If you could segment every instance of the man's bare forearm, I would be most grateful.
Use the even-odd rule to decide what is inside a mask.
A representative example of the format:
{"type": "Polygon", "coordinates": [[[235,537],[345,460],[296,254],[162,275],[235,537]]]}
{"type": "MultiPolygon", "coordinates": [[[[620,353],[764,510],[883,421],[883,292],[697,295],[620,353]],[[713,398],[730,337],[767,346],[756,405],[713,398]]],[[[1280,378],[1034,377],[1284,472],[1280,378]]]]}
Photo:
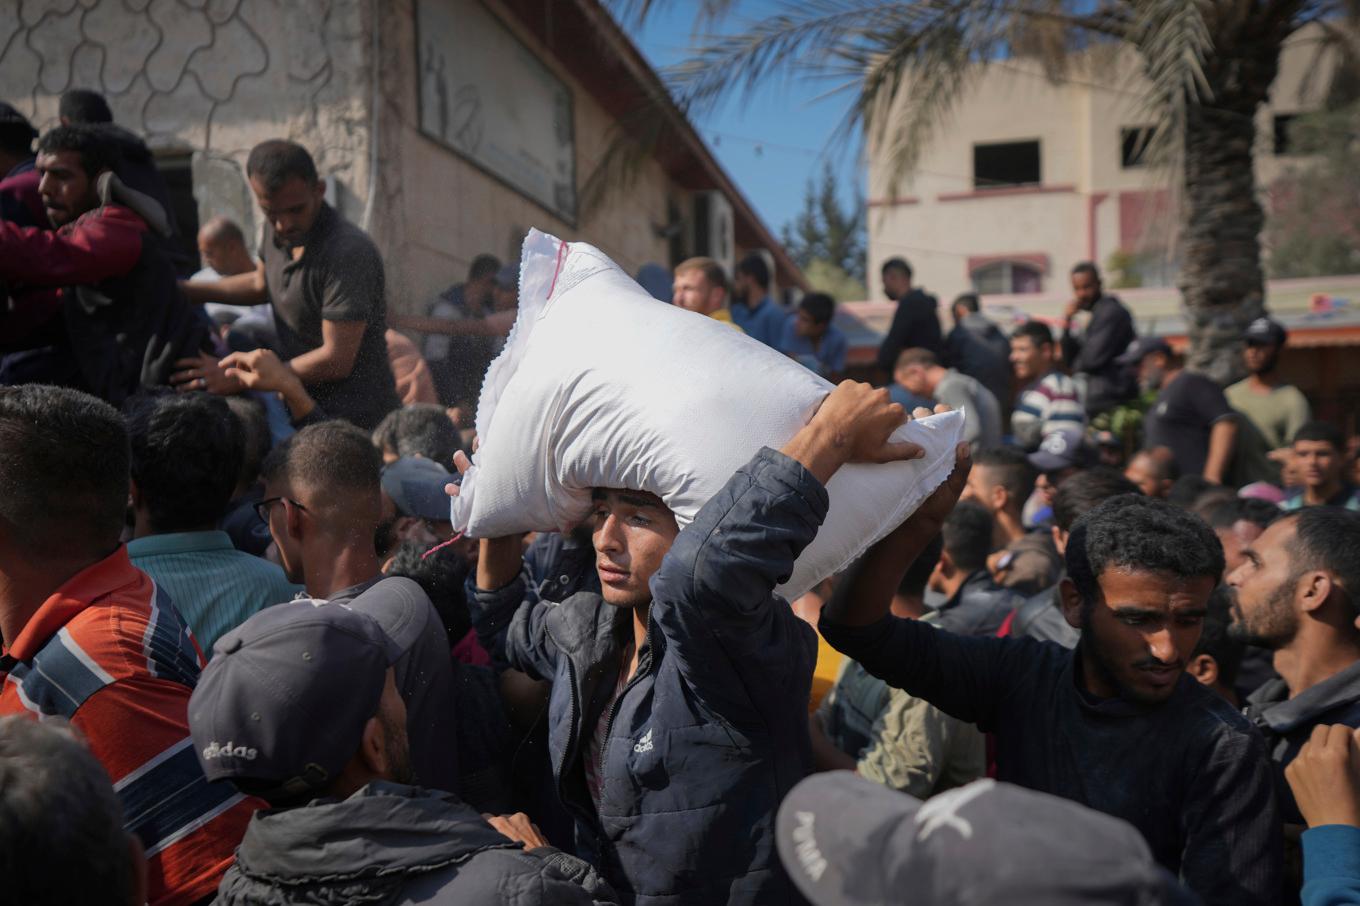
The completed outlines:
{"type": "Polygon", "coordinates": [[[1209,441],[1209,445],[1203,473],[1205,479],[1216,484],[1221,484],[1232,456],[1238,427],[1233,417],[1221,419],[1212,426],[1209,441]]]}
{"type": "Polygon", "coordinates": [[[194,304],[215,303],[242,306],[252,306],[264,303],[269,301],[263,273],[258,270],[213,281],[191,282],[180,283],[184,293],[189,301],[194,304]]]}

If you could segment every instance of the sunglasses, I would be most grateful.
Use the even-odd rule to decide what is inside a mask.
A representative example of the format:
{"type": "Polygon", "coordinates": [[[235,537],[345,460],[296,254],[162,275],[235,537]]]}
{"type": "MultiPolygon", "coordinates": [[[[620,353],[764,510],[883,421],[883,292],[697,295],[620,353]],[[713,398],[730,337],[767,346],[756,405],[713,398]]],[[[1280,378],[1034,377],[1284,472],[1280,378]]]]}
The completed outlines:
{"type": "Polygon", "coordinates": [[[281,501],[286,501],[298,509],[305,512],[308,510],[305,506],[293,499],[281,496],[268,498],[254,504],[253,508],[258,517],[263,523],[268,524],[270,511],[272,505],[281,501]]]}

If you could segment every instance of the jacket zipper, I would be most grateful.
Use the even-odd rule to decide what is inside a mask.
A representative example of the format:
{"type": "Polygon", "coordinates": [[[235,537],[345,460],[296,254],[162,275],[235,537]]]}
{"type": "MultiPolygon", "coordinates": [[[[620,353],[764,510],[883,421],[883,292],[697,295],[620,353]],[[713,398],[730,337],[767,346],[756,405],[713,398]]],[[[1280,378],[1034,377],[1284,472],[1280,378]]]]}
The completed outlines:
{"type": "Polygon", "coordinates": [[[652,659],[652,649],[649,643],[651,635],[649,616],[648,621],[648,632],[643,644],[646,649],[646,656],[645,663],[640,654],[637,670],[615,697],[610,707],[610,711],[606,722],[603,743],[600,748],[597,768],[601,781],[601,793],[603,797],[604,781],[604,760],[613,723],[619,707],[626,694],[639,680],[650,667],[652,659]]]}

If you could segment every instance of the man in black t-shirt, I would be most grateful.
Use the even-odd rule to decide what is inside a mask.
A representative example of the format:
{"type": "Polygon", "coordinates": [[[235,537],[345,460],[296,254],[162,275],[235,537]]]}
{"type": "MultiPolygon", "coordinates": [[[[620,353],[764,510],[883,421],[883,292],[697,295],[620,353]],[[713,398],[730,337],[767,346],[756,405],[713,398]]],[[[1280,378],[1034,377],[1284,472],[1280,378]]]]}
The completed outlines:
{"type": "Polygon", "coordinates": [[[938,303],[936,298],[912,286],[913,271],[903,258],[891,258],[882,267],[884,294],[897,305],[889,330],[878,350],[877,365],[881,371],[891,376],[896,366],[899,354],[908,348],[924,348],[942,359],[944,350],[941,327],[937,312],[938,303]]]}
{"type": "Polygon", "coordinates": [[[1161,338],[1144,338],[1133,342],[1118,362],[1138,369],[1140,385],[1145,389],[1157,389],[1158,394],[1145,419],[1145,449],[1152,450],[1163,447],[1169,450],[1180,475],[1200,475],[1217,485],[1223,482],[1234,451],[1238,427],[1235,414],[1220,387],[1207,377],[1183,370],[1183,360],[1161,338]]]}
{"type": "MultiPolygon", "coordinates": [[[[279,355],[302,382],[307,391],[329,415],[345,419],[371,431],[386,413],[399,406],[385,345],[386,315],[383,262],[371,239],[324,201],[324,186],[307,151],[293,142],[270,140],[254,147],[247,161],[247,177],[265,218],[257,270],[221,280],[181,285],[191,301],[247,305],[269,302],[273,307],[279,355]]],[[[219,393],[241,392],[240,380],[226,374],[215,360],[207,356],[185,361],[173,380],[184,389],[201,389],[219,393]]]]}

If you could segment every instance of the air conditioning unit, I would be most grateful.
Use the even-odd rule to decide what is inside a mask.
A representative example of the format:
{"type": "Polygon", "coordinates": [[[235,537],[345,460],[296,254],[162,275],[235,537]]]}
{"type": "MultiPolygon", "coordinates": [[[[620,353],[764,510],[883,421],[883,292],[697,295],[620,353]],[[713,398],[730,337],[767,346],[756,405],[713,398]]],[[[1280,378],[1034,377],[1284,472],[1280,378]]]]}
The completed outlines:
{"type": "Polygon", "coordinates": [[[720,264],[731,280],[736,263],[734,217],[731,204],[720,191],[695,192],[693,221],[694,233],[693,249],[695,255],[712,258],[720,264]]]}

